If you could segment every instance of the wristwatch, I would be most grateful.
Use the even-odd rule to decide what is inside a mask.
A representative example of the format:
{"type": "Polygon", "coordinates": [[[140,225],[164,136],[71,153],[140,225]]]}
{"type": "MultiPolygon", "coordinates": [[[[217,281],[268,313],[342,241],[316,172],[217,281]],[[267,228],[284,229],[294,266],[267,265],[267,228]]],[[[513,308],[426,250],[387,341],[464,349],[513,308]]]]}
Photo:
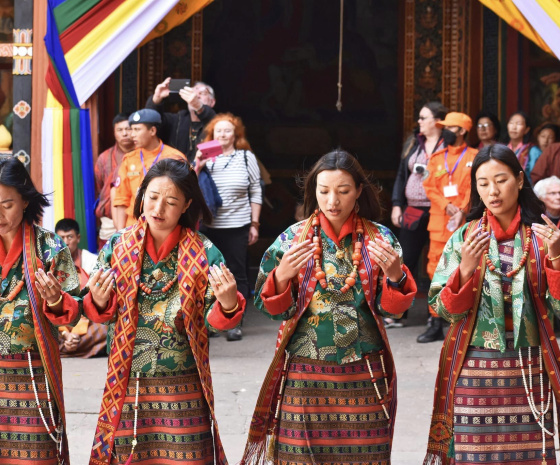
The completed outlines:
{"type": "Polygon", "coordinates": [[[395,288],[401,288],[405,284],[407,277],[406,273],[403,270],[403,274],[401,278],[396,282],[393,281],[389,279],[389,277],[386,278],[387,285],[392,287],[395,288]]]}

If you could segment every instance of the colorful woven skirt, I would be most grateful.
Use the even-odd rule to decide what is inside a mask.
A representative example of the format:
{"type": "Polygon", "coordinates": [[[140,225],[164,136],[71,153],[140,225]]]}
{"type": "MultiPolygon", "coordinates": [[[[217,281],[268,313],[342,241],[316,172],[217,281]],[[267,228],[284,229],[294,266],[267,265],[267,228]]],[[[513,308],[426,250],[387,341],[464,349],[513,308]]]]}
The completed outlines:
{"type": "MultiPolygon", "coordinates": [[[[214,464],[213,439],[211,430],[210,413],[203,392],[197,369],[194,367],[185,372],[152,376],[141,375],[139,382],[137,433],[137,445],[134,452],[132,464],[153,465],[182,464],[214,464]]],[[[116,437],[111,464],[122,465],[127,461],[131,453],[134,425],[134,409],[136,390],[136,379],[131,376],[116,437]]]]}
{"type": "MultiPolygon", "coordinates": [[[[280,411],[275,463],[282,465],[333,464],[390,464],[391,444],[388,422],[371,381],[367,365],[364,360],[344,365],[299,357],[294,357],[290,362],[280,411]]],[[[377,383],[381,396],[385,396],[386,390],[378,355],[371,355],[370,360],[374,376],[379,379],[377,383]]]]}
{"type": "MultiPolygon", "coordinates": [[[[48,434],[36,404],[29,367],[27,354],[0,355],[0,465],[21,465],[25,464],[54,465],[58,463],[55,443],[48,434]]],[[[45,419],[51,423],[51,414],[48,407],[44,372],[39,354],[32,354],[32,365],[39,398],[45,419]]],[[[58,410],[53,402],[53,413],[58,424],[58,410]]]]}
{"type": "MultiPolygon", "coordinates": [[[[513,350],[513,344],[508,339],[508,349],[503,354],[497,350],[469,347],[455,391],[454,412],[454,441],[456,464],[476,464],[480,463],[538,465],[542,465],[542,432],[531,411],[525,390],[517,350],[513,350]]],[[[532,348],[534,398],[538,409],[540,407],[541,393],[539,375],[538,348],[532,348]]],[[[546,463],[550,465],[556,464],[553,439],[546,434],[546,463]]],[[[554,432],[553,417],[553,402],[551,398],[549,410],[545,417],[545,426],[550,432],[554,432]]],[[[527,357],[527,349],[523,349],[522,354],[527,383],[529,383],[527,357]]],[[[545,406],[548,398],[548,378],[545,371],[543,375],[545,406]]]]}

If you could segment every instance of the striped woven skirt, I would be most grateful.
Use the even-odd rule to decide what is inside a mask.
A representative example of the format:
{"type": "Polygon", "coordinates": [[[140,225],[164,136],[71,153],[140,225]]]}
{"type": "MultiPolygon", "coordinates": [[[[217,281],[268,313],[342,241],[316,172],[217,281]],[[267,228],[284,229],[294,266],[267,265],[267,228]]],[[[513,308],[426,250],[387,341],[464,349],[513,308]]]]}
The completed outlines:
{"type": "MultiPolygon", "coordinates": [[[[325,464],[390,464],[391,446],[390,431],[387,418],[377,396],[365,360],[344,365],[299,357],[294,357],[290,362],[279,416],[275,463],[282,465],[325,464]]],[[[371,355],[370,360],[374,376],[379,379],[377,383],[382,397],[387,393],[378,355],[371,355]]]]}
{"type": "MultiPolygon", "coordinates": [[[[0,355],[0,464],[11,465],[37,464],[42,465],[54,465],[58,464],[56,444],[47,432],[37,407],[29,367],[27,354],[0,355]]],[[[39,354],[35,352],[32,356],[32,365],[39,398],[45,419],[51,424],[51,414],[47,405],[47,398],[44,372],[39,354]]],[[[58,424],[58,410],[53,402],[53,412],[58,424]]]]}
{"type": "MultiPolygon", "coordinates": [[[[508,339],[508,348],[503,354],[497,350],[469,347],[455,391],[454,410],[454,435],[456,464],[476,464],[480,463],[538,465],[542,465],[542,432],[530,408],[523,381],[518,351],[513,349],[513,342],[508,339]]],[[[534,397],[537,408],[541,407],[541,390],[539,377],[538,348],[531,348],[534,397]]],[[[552,436],[545,435],[546,464],[552,465],[556,463],[552,436]]],[[[553,401],[551,397],[549,411],[545,416],[545,426],[550,432],[554,432],[553,417],[553,401]]],[[[528,387],[529,383],[527,349],[522,349],[523,365],[528,387]]],[[[548,396],[548,378],[544,369],[543,379],[544,405],[546,407],[548,396]]]]}
{"type": "MultiPolygon", "coordinates": [[[[187,464],[214,464],[213,441],[209,409],[203,394],[202,387],[196,367],[193,368],[179,374],[159,374],[155,376],[141,375],[139,382],[137,437],[138,443],[134,452],[132,463],[146,465],[187,464]]],[[[118,429],[116,435],[111,464],[122,465],[128,460],[131,452],[134,429],[134,410],[136,390],[136,377],[131,375],[118,429]]]]}

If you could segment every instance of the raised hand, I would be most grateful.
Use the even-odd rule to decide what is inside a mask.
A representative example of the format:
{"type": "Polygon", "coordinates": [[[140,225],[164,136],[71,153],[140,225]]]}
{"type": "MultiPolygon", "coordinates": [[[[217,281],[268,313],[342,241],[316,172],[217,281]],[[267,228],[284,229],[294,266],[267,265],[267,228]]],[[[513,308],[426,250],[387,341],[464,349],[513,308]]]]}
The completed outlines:
{"type": "Polygon", "coordinates": [[[400,258],[398,254],[391,245],[391,244],[383,240],[377,238],[372,241],[370,241],[367,247],[370,257],[383,271],[386,276],[393,282],[397,282],[401,279],[403,272],[400,261],[400,258]]]}
{"type": "Polygon", "coordinates": [[[115,276],[111,269],[104,271],[101,267],[91,276],[88,282],[88,285],[92,299],[97,308],[102,311],[106,308],[113,288],[115,283],[115,276]]]}
{"type": "Polygon", "coordinates": [[[478,227],[466,238],[461,248],[461,261],[459,266],[461,286],[470,279],[476,268],[479,264],[484,251],[488,249],[490,242],[490,236],[488,232],[482,230],[482,228],[478,227]]]}
{"type": "Polygon", "coordinates": [[[219,267],[215,265],[210,266],[208,278],[213,290],[214,294],[224,310],[231,310],[237,305],[237,284],[234,276],[225,264],[221,263],[219,267]]]}
{"type": "Polygon", "coordinates": [[[155,104],[159,104],[163,101],[162,100],[168,97],[170,92],[169,85],[171,79],[172,78],[168,77],[161,83],[156,86],[153,97],[152,99],[155,104]]]}

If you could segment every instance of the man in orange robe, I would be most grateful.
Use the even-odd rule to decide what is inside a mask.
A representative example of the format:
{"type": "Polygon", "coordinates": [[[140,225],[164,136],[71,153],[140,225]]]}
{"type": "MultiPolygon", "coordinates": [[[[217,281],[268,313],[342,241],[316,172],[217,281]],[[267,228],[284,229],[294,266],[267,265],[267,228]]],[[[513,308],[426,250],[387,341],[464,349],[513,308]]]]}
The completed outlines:
{"type": "MultiPolygon", "coordinates": [[[[423,183],[426,194],[431,203],[428,228],[430,236],[427,271],[432,279],[446,243],[456,229],[460,227],[464,221],[469,208],[471,185],[471,167],[478,150],[467,146],[465,139],[472,126],[472,119],[464,113],[450,112],[443,121],[437,122],[436,125],[443,128],[442,136],[447,143],[447,147],[433,154],[429,160],[427,168],[429,174],[423,183]]],[[[430,309],[432,315],[427,331],[418,337],[417,342],[431,342],[443,339],[442,320],[430,309]]]]}
{"type": "Polygon", "coordinates": [[[134,142],[135,150],[125,154],[119,168],[117,177],[114,182],[115,192],[112,204],[116,211],[115,226],[119,230],[134,223],[133,211],[136,194],[146,174],[152,165],[163,159],[170,158],[186,161],[186,157],[179,151],[163,143],[158,136],[158,129],[161,124],[161,116],[157,111],[149,109],[142,109],[132,114],[129,119],[131,130],[131,137],[134,142]]]}

